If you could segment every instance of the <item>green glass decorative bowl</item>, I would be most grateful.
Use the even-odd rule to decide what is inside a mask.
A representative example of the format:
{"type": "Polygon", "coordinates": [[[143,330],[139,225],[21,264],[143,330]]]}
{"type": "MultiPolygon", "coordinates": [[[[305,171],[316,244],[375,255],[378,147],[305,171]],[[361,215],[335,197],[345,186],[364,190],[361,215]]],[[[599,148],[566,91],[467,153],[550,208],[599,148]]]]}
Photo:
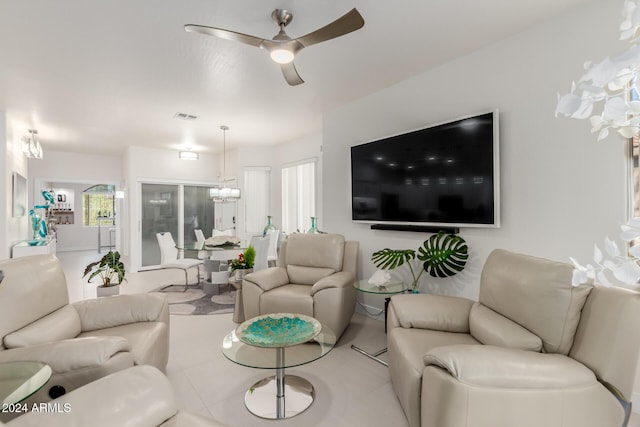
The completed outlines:
{"type": "Polygon", "coordinates": [[[268,348],[283,347],[287,347],[303,343],[312,339],[319,334],[322,327],[319,321],[311,317],[299,314],[285,313],[279,313],[259,316],[248,320],[237,327],[236,332],[236,336],[244,343],[255,346],[268,348]]]}

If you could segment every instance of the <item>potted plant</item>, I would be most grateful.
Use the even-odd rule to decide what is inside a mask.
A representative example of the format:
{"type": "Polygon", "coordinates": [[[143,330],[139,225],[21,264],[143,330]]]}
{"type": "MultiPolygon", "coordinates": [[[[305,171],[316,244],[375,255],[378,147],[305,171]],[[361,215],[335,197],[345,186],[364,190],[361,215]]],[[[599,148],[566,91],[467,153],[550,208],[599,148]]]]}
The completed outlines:
{"type": "Polygon", "coordinates": [[[412,281],[412,293],[419,293],[419,279],[426,270],[431,277],[451,277],[464,269],[468,258],[468,248],[465,240],[461,237],[441,231],[424,241],[422,246],[418,248],[418,252],[410,249],[398,250],[386,248],[372,254],[371,258],[377,268],[388,270],[394,269],[406,263],[411,271],[412,281]],[[411,263],[416,257],[424,263],[417,276],[411,263]]]}
{"type": "Polygon", "coordinates": [[[231,261],[230,267],[232,272],[235,272],[236,278],[237,281],[242,280],[246,274],[252,272],[255,260],[256,253],[254,247],[250,245],[246,248],[244,252],[239,254],[237,258],[231,261]]]}
{"type": "Polygon", "coordinates": [[[97,287],[97,296],[102,296],[117,295],[119,292],[119,285],[125,281],[125,269],[124,265],[120,260],[120,254],[116,251],[110,251],[100,259],[102,260],[91,263],[85,267],[83,278],[89,274],[88,284],[96,277],[100,277],[102,284],[97,287]]]}

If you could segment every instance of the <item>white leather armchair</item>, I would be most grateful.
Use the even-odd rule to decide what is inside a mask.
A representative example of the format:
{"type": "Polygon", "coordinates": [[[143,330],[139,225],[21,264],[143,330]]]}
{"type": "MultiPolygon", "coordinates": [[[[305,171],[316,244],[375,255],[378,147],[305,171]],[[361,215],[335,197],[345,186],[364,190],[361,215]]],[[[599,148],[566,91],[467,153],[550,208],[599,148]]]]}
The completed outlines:
{"type": "Polygon", "coordinates": [[[0,284],[0,362],[19,360],[34,360],[46,363],[52,367],[53,375],[47,386],[31,397],[28,402],[44,402],[106,375],[135,365],[150,364],[164,371],[168,360],[169,344],[169,314],[166,295],[158,293],[112,296],[69,304],[65,275],[57,258],[52,255],[38,255],[0,261],[0,269],[4,274],[4,280],[0,284]]]}
{"type": "Polygon", "coordinates": [[[245,275],[242,286],[245,319],[264,314],[282,312],[291,312],[312,316],[328,326],[340,337],[349,323],[354,312],[357,295],[353,285],[356,278],[359,242],[345,241],[343,236],[336,234],[294,234],[281,244],[278,266],[245,275]]]}
{"type": "Polygon", "coordinates": [[[149,366],[136,366],[110,375],[88,384],[50,403],[60,409],[40,412],[29,412],[14,419],[5,425],[9,427],[114,427],[152,427],[156,426],[171,427],[224,427],[222,424],[210,419],[181,411],[178,408],[175,394],[167,378],[156,368],[149,366]]]}
{"type": "Polygon", "coordinates": [[[411,427],[617,427],[626,425],[639,352],[640,294],[618,288],[571,286],[572,265],[496,249],[487,259],[481,278],[479,302],[461,298],[423,294],[393,296],[388,311],[388,348],[389,368],[392,384],[411,427]]]}

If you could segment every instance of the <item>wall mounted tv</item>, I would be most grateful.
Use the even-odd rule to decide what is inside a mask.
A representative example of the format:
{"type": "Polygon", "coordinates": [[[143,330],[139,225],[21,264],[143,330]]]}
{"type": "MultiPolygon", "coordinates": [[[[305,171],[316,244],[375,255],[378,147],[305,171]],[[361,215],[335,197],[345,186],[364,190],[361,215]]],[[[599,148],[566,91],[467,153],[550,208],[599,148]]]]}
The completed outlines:
{"type": "Polygon", "coordinates": [[[499,159],[498,110],[482,114],[466,117],[449,122],[351,147],[351,169],[352,219],[357,222],[378,224],[441,227],[500,227],[499,186],[499,159]]]}

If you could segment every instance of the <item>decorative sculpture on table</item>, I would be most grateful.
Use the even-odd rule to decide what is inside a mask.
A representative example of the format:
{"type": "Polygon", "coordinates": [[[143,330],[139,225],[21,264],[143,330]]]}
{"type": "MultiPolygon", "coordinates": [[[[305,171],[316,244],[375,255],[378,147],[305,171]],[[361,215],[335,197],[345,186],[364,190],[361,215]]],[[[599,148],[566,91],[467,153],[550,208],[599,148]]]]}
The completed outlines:
{"type": "Polygon", "coordinates": [[[47,238],[48,234],[47,219],[48,215],[47,214],[49,210],[55,203],[55,199],[53,193],[47,190],[43,190],[42,195],[45,200],[45,204],[41,205],[35,205],[29,212],[33,234],[33,240],[39,240],[47,238]],[[35,212],[39,209],[44,209],[44,217],[35,212]]]}

